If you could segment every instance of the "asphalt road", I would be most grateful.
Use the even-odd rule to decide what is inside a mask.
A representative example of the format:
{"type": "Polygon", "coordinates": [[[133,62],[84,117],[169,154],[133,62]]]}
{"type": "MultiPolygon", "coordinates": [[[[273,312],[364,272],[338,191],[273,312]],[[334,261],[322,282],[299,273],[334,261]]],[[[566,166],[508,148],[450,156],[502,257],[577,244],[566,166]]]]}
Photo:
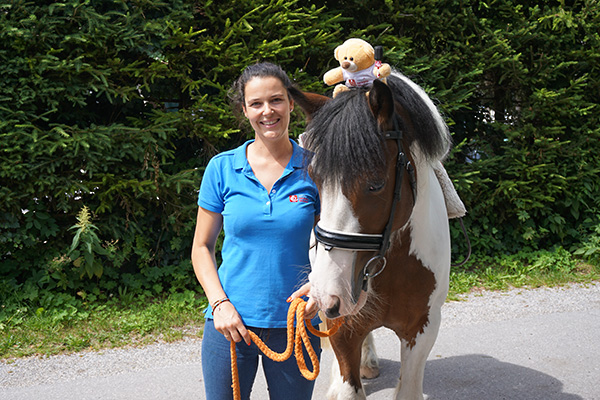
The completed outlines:
{"type": "MultiPolygon", "coordinates": [[[[563,288],[487,292],[471,295],[464,301],[447,303],[443,309],[444,318],[438,339],[427,362],[424,389],[430,400],[484,400],[516,399],[531,400],[600,400],[600,284],[563,288]]],[[[108,350],[100,353],[88,352],[64,356],[3,361],[0,365],[0,400],[42,399],[49,400],[123,400],[204,399],[200,359],[200,340],[188,340],[171,344],[158,344],[140,348],[108,350]]],[[[368,399],[391,399],[399,374],[399,342],[390,330],[380,329],[375,332],[376,347],[381,359],[381,376],[364,383],[368,399]]],[[[327,350],[323,356],[321,369],[313,399],[324,399],[333,355],[327,350]]],[[[259,375],[253,391],[252,400],[269,399],[263,377],[259,375]]]]}

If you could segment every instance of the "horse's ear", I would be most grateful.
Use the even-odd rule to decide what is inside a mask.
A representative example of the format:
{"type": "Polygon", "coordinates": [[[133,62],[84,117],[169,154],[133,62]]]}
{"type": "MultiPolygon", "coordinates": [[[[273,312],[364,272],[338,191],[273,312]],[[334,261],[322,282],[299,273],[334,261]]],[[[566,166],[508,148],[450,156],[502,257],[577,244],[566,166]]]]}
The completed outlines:
{"type": "Polygon", "coordinates": [[[314,114],[327,102],[331,100],[329,97],[314,93],[304,92],[301,91],[295,87],[292,87],[288,89],[291,96],[295,103],[300,106],[305,113],[308,120],[311,120],[314,114]]]}
{"type": "Polygon", "coordinates": [[[390,88],[384,83],[379,80],[374,80],[372,89],[368,93],[368,100],[371,111],[377,120],[379,125],[382,126],[391,119],[394,111],[394,99],[390,88]]]}

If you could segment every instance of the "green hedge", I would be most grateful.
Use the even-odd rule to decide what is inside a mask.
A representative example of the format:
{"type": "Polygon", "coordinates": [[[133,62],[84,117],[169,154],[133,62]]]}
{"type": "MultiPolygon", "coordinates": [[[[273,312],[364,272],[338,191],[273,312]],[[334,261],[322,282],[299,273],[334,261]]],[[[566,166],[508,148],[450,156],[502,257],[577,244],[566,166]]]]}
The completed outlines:
{"type": "MultiPolygon", "coordinates": [[[[466,221],[476,254],[514,253],[523,249],[551,248],[558,245],[596,258],[600,207],[599,169],[600,9],[596,0],[579,1],[568,6],[558,1],[312,1],[172,1],[76,0],[58,2],[0,1],[0,211],[0,297],[19,294],[35,301],[41,292],[49,290],[102,298],[127,292],[153,294],[197,287],[189,259],[195,216],[197,190],[205,163],[214,153],[236,146],[253,134],[248,126],[234,117],[227,102],[227,88],[246,65],[263,59],[280,63],[301,88],[329,94],[321,76],[336,65],[332,50],[348,37],[360,37],[385,47],[385,60],[424,87],[439,104],[454,134],[455,150],[445,164],[469,210],[466,221]]],[[[297,112],[292,122],[292,136],[303,132],[303,115],[297,112]]],[[[453,226],[454,250],[459,254],[465,250],[457,228],[453,226]]]]}

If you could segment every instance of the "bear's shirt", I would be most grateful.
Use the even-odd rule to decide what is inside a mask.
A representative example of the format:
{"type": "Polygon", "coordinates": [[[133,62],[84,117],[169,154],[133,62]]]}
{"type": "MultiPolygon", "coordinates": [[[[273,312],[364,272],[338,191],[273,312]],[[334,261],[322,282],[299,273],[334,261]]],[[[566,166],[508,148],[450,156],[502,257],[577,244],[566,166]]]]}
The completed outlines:
{"type": "Polygon", "coordinates": [[[359,71],[353,72],[347,72],[346,70],[342,69],[344,79],[347,87],[351,88],[356,87],[363,87],[370,86],[376,78],[373,71],[374,70],[375,62],[372,65],[365,69],[359,71]]]}

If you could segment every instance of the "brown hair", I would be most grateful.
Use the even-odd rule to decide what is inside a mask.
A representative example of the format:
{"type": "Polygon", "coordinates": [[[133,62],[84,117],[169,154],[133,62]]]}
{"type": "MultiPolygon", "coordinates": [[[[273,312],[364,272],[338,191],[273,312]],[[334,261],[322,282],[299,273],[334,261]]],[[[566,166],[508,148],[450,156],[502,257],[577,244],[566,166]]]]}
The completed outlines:
{"type": "Polygon", "coordinates": [[[292,99],[288,89],[293,86],[291,81],[283,69],[279,66],[269,62],[261,62],[246,67],[240,76],[233,84],[229,91],[229,97],[236,113],[241,114],[242,112],[242,108],[245,102],[245,88],[247,83],[252,79],[256,77],[274,77],[280,80],[283,85],[288,91],[288,97],[292,99]]]}

